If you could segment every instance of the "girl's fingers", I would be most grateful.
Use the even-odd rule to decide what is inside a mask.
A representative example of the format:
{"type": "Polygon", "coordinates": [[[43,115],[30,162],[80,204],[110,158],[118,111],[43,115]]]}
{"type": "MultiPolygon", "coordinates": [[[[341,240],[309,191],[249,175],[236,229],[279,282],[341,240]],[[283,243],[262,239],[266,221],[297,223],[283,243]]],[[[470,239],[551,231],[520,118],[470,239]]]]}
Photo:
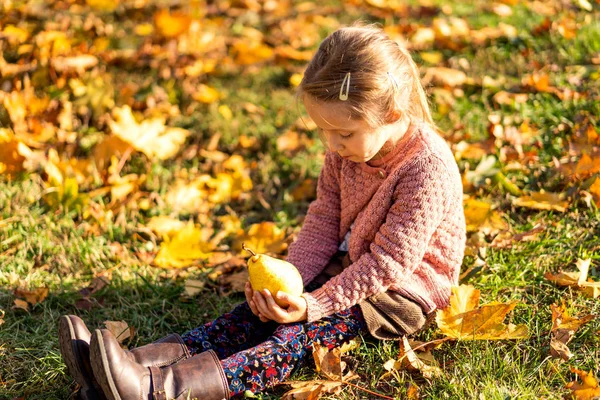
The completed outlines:
{"type": "Polygon", "coordinates": [[[274,314],[279,317],[281,316],[281,312],[282,310],[277,304],[272,296],[269,291],[265,289],[265,293],[264,296],[266,300],[267,304],[267,305],[272,312],[274,314]]]}
{"type": "Polygon", "coordinates": [[[253,299],[256,305],[259,312],[264,315],[268,317],[271,317],[269,310],[263,297],[259,292],[255,291],[253,299]]]}

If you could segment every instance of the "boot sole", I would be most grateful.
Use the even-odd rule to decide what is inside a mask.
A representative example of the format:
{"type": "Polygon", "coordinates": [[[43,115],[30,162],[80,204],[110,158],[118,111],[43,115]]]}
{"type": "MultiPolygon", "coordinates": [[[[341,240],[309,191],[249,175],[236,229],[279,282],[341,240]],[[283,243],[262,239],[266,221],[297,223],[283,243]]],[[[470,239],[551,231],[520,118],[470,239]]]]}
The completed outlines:
{"type": "Polygon", "coordinates": [[[110,400],[122,400],[122,399],[117,390],[112,376],[105,349],[102,335],[100,331],[96,330],[93,334],[94,340],[92,341],[92,345],[89,350],[94,353],[91,356],[91,362],[95,377],[105,393],[110,400]]]}
{"type": "Polygon", "coordinates": [[[77,353],[77,340],[72,322],[68,316],[61,316],[59,322],[59,344],[60,352],[69,374],[81,388],[80,395],[81,400],[99,400],[103,399],[102,395],[97,392],[94,380],[82,373],[85,369],[79,358],[74,355],[77,353]]]}

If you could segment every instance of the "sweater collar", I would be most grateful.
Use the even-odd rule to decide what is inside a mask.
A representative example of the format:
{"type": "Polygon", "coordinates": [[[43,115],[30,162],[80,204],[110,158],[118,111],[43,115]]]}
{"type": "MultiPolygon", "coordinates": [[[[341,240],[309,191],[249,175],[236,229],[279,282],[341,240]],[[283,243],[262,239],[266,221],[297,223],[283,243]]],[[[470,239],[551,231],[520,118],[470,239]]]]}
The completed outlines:
{"type": "Polygon", "coordinates": [[[364,163],[359,163],[361,169],[367,173],[376,174],[381,174],[381,171],[385,172],[386,167],[395,165],[398,160],[403,156],[410,143],[412,138],[417,130],[415,124],[411,123],[408,127],[405,133],[392,150],[382,158],[364,163]]]}

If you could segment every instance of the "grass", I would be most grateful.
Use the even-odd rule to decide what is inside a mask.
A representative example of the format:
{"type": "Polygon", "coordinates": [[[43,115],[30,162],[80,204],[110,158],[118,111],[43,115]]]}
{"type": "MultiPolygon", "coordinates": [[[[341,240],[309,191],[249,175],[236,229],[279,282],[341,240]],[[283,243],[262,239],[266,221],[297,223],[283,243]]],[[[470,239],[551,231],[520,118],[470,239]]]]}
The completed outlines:
{"type": "MultiPolygon", "coordinates": [[[[553,167],[555,160],[567,157],[567,148],[585,122],[599,132],[600,13],[596,2],[591,13],[571,4],[562,3],[551,21],[572,20],[581,25],[573,39],[564,38],[557,28],[538,29],[545,19],[526,1],[512,7],[513,15],[499,18],[483,1],[450,3],[454,16],[465,18],[472,30],[504,23],[516,26],[519,35],[475,44],[457,37],[458,48],[435,42],[423,51],[441,51],[445,60],[439,65],[460,69],[479,82],[451,92],[453,101],[449,108],[441,107],[433,96],[434,117],[448,138],[457,137],[473,143],[490,137],[488,115],[501,114],[507,126],[518,126],[525,121],[537,129],[537,137],[522,150],[536,152],[536,158],[522,170],[510,169],[499,148],[512,146],[504,141],[496,148],[497,167],[523,191],[545,190],[568,193],[572,202],[565,213],[517,208],[501,185],[478,183],[470,196],[491,200],[513,232],[525,232],[537,224],[545,224],[545,231],[534,241],[518,243],[507,249],[487,248],[484,266],[463,281],[481,290],[482,301],[520,302],[509,318],[514,324],[526,324],[532,336],[524,340],[446,342],[433,352],[444,373],[432,381],[404,371],[381,380],[384,362],[398,355],[398,344],[365,338],[360,347],[349,354],[360,379],[355,384],[397,398],[404,398],[411,384],[418,386],[423,399],[558,399],[569,393],[564,384],[575,379],[568,366],[599,373],[600,353],[599,322],[596,318],[579,330],[569,346],[575,357],[565,363],[549,357],[550,304],[565,302],[573,315],[600,314],[599,300],[586,298],[573,289],[558,287],[544,278],[544,273],[573,269],[577,258],[592,259],[591,275],[598,279],[600,262],[600,212],[594,204],[588,205],[579,195],[580,182],[572,182],[553,167]],[[522,76],[536,72],[549,73],[552,85],[586,94],[579,100],[562,100],[556,94],[532,91],[525,104],[497,105],[492,96],[500,89],[512,92],[524,91],[522,76]],[[480,81],[485,76],[505,79],[500,88],[481,87],[480,81]]],[[[0,174],[0,309],[5,312],[0,330],[0,399],[68,399],[75,388],[59,355],[56,328],[60,314],[78,314],[94,329],[107,320],[125,320],[137,330],[128,346],[140,346],[174,331],[182,333],[229,310],[244,298],[241,294],[226,295],[211,281],[196,299],[182,300],[185,278],[209,279],[202,264],[183,270],[161,270],[150,266],[138,253],[156,250],[156,239],[138,228],[150,217],[172,212],[162,201],[154,202],[152,208],[122,207],[114,210],[114,216],[99,228],[75,211],[50,209],[42,200],[41,178],[37,173],[10,177],[0,174]],[[13,307],[15,288],[45,287],[50,289],[49,297],[26,312],[13,307]],[[78,292],[100,273],[112,273],[111,284],[92,295],[92,309],[77,309],[78,292]]],[[[313,132],[305,133],[314,143],[292,155],[277,150],[277,140],[304,114],[288,82],[290,69],[274,63],[208,77],[205,83],[220,90],[225,96],[217,103],[204,105],[191,101],[176,78],[160,76],[158,68],[125,64],[107,67],[112,80],[96,84],[108,94],[125,81],[140,85],[135,101],[145,102],[163,95],[183,112],[170,123],[192,131],[185,148],[189,151],[201,149],[218,134],[218,150],[231,154],[241,154],[253,166],[254,193],[263,193],[269,208],[252,198],[226,205],[241,216],[245,227],[259,221],[273,221],[289,233],[298,230],[310,201],[294,201],[289,193],[305,178],[317,178],[324,150],[313,132]],[[259,147],[256,151],[239,150],[239,135],[258,138],[259,147]],[[232,110],[232,119],[224,118],[217,106],[226,105],[232,110]],[[247,113],[244,102],[263,108],[260,114],[247,113]]],[[[162,199],[181,171],[210,172],[210,163],[196,151],[193,156],[152,164],[138,154],[125,163],[123,173],[147,174],[141,189],[162,199]]],[[[445,18],[447,2],[430,1],[434,16],[423,13],[414,1],[409,15],[385,17],[364,5],[348,7],[331,17],[347,23],[359,18],[386,23],[431,25],[434,18],[445,18]]],[[[101,123],[94,120],[78,129],[80,141],[74,153],[83,158],[103,136],[101,123]]],[[[69,89],[59,88],[43,68],[31,76],[41,89],[58,99],[69,89]]],[[[340,395],[323,397],[329,399],[364,399],[376,397],[347,386],[340,395]]],[[[314,368],[305,365],[293,374],[294,381],[316,379],[314,368]]],[[[415,337],[426,342],[441,337],[434,323],[415,337]]],[[[284,386],[257,396],[263,399],[280,399],[284,386]]],[[[246,17],[264,31],[270,27],[250,12],[246,17]]],[[[151,9],[136,12],[131,18],[151,20],[151,9]]],[[[0,105],[0,125],[11,125],[6,112],[0,105]]],[[[7,49],[5,59],[17,63],[20,55],[7,49]]],[[[477,160],[459,160],[461,170],[477,164],[477,160]]],[[[247,22],[241,17],[234,26],[238,35],[247,22]]],[[[470,268],[476,260],[466,256],[462,270],[470,268]]],[[[107,111],[106,103],[94,103],[101,112],[107,111]]],[[[229,213],[224,207],[212,211],[219,215],[229,213]]],[[[95,198],[96,203],[106,205],[104,198],[95,198]]],[[[290,68],[301,71],[301,63],[290,68]]]]}

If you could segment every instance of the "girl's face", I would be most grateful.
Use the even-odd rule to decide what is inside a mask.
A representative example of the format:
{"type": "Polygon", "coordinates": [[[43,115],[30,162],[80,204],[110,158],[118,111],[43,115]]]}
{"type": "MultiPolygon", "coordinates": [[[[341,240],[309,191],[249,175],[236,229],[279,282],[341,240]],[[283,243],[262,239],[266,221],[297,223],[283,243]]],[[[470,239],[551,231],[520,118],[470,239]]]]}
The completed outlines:
{"type": "Polygon", "coordinates": [[[324,140],[330,151],[337,152],[340,156],[353,162],[362,163],[373,159],[387,141],[394,138],[398,133],[393,124],[384,125],[374,128],[362,119],[352,119],[350,111],[344,103],[327,103],[319,101],[308,95],[304,95],[304,104],[308,114],[316,124],[320,135],[324,140]]]}

